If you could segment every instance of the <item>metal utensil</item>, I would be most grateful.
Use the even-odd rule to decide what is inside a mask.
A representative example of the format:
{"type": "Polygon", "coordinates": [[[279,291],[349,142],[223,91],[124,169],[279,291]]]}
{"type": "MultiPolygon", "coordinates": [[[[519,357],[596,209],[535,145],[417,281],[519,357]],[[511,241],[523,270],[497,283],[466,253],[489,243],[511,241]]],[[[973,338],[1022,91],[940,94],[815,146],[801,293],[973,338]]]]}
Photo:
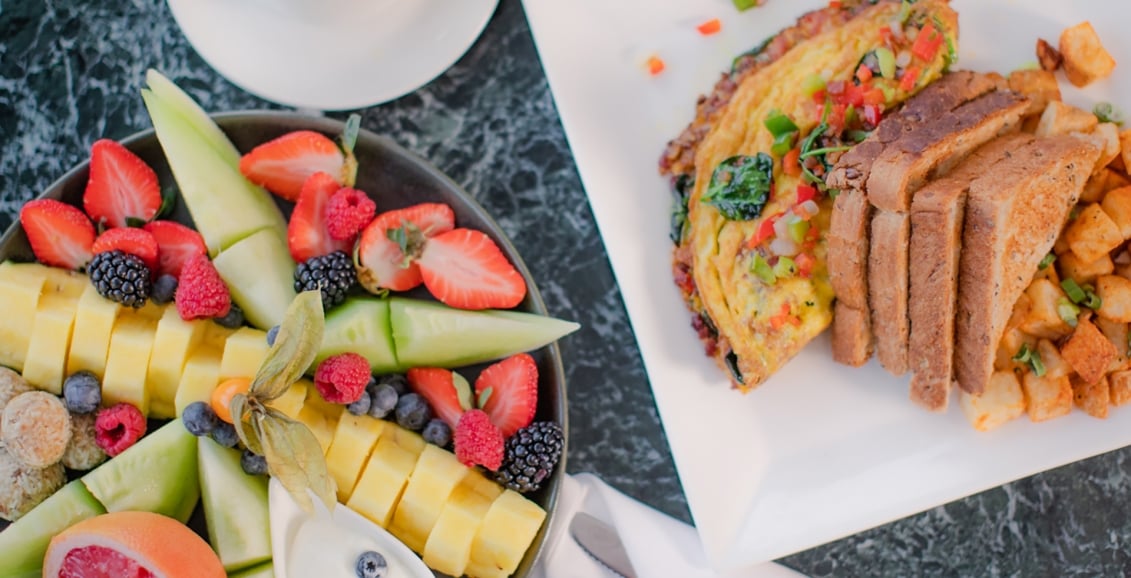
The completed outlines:
{"type": "Polygon", "coordinates": [[[638,578],[623,543],[614,529],[606,523],[584,512],[578,512],[570,522],[569,531],[576,543],[593,558],[623,578],[638,578]]]}

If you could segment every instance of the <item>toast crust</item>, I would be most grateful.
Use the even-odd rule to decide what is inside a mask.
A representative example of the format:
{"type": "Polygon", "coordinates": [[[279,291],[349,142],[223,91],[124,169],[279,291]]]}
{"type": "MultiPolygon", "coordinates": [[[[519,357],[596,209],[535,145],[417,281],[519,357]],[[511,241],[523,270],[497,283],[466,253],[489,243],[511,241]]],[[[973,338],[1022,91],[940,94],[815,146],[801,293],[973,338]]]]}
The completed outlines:
{"type": "Polygon", "coordinates": [[[835,305],[832,326],[832,352],[834,360],[841,364],[857,367],[864,365],[871,356],[873,347],[869,313],[867,308],[857,309],[839,301],[835,305]]]}
{"type": "Polygon", "coordinates": [[[905,374],[908,368],[907,349],[910,324],[908,318],[908,266],[910,227],[910,219],[908,213],[880,210],[874,215],[871,226],[871,238],[872,244],[868,262],[868,285],[872,328],[875,334],[875,348],[878,360],[889,373],[898,376],[905,374]]]}

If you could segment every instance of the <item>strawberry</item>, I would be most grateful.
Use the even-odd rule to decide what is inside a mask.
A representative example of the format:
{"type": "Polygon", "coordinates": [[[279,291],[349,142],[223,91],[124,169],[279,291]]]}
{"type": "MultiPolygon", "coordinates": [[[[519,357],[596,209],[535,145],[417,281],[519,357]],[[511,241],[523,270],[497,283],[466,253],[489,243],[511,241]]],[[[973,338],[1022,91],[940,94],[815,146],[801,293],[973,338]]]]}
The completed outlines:
{"type": "Polygon", "coordinates": [[[330,237],[326,222],[326,207],[331,197],[341,186],[328,174],[320,172],[311,175],[303,186],[288,225],[288,246],[293,259],[300,264],[313,257],[325,255],[337,251],[349,252],[353,245],[348,241],[338,241],[330,237]]]}
{"type": "Polygon", "coordinates": [[[425,244],[418,261],[424,284],[431,294],[447,306],[463,309],[507,309],[519,305],[526,295],[525,281],[495,243],[485,234],[477,230],[458,228],[429,239],[425,244]]]}
{"type": "Polygon", "coordinates": [[[346,158],[335,142],[320,133],[305,130],[292,132],[257,146],[241,158],[239,167],[244,176],[254,183],[265,187],[273,193],[287,200],[294,201],[298,199],[307,180],[315,173],[322,172],[332,177],[336,183],[352,185],[352,178],[348,179],[344,173],[347,166],[346,158]]]}
{"type": "Polygon", "coordinates": [[[93,258],[92,247],[95,240],[95,229],[89,219],[78,208],[53,199],[41,199],[28,202],[22,207],[19,218],[22,226],[37,260],[46,265],[76,270],[83,268],[93,258]]]}
{"type": "Polygon", "coordinates": [[[147,231],[139,228],[124,227],[107,230],[97,237],[93,245],[92,250],[93,254],[97,254],[117,250],[136,256],[142,260],[151,273],[157,270],[158,260],[158,244],[153,235],[147,231]]]}
{"type": "Polygon", "coordinates": [[[141,159],[117,142],[103,138],[94,143],[91,150],[89,178],[83,197],[83,205],[86,212],[94,222],[107,227],[123,227],[154,219],[163,204],[157,174],[141,159]]]}
{"type": "Polygon", "coordinates": [[[458,424],[461,416],[464,412],[454,381],[453,371],[439,368],[414,368],[407,371],[406,377],[412,390],[426,399],[431,407],[435,415],[444,421],[454,430],[458,424]]]}
{"type": "Polygon", "coordinates": [[[376,293],[382,290],[406,291],[420,285],[422,281],[419,267],[413,260],[420,250],[424,239],[452,230],[455,225],[454,213],[448,205],[437,203],[424,203],[379,214],[363,231],[357,249],[358,272],[359,280],[369,291],[376,293]],[[394,231],[394,236],[403,235],[404,246],[389,238],[390,231],[394,231]],[[414,229],[419,235],[412,234],[414,229]]]}
{"type": "Polygon", "coordinates": [[[185,262],[190,258],[197,255],[207,255],[206,245],[201,235],[193,229],[172,221],[158,220],[146,224],[143,228],[153,236],[158,246],[158,264],[157,275],[171,275],[179,278],[180,274],[185,262]]]}
{"type": "Polygon", "coordinates": [[[475,382],[475,392],[483,411],[487,413],[491,420],[502,432],[508,438],[520,429],[531,424],[537,408],[538,392],[538,371],[535,361],[529,354],[521,353],[511,356],[484,369],[475,382]]]}
{"type": "Polygon", "coordinates": [[[357,235],[374,217],[377,205],[363,192],[353,188],[343,187],[331,197],[327,207],[327,228],[331,237],[336,240],[353,241],[357,235]]]}

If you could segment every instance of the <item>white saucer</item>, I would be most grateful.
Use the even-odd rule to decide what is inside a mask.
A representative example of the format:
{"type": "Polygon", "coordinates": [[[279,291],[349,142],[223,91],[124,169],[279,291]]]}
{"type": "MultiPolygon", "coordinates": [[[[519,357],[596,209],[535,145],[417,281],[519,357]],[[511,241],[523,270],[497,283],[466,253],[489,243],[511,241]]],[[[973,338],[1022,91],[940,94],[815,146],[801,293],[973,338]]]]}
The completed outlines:
{"type": "Polygon", "coordinates": [[[393,100],[424,85],[453,65],[477,39],[496,8],[498,0],[167,0],[174,17],[191,44],[209,65],[242,89],[270,101],[298,108],[325,110],[341,110],[361,108],[393,100]]]}

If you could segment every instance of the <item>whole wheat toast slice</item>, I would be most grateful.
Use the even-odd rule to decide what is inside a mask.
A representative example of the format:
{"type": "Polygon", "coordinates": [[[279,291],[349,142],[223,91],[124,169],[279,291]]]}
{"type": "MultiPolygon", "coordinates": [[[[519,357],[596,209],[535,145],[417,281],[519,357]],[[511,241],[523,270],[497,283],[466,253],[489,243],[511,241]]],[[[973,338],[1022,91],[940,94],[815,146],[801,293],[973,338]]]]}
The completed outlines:
{"type": "Polygon", "coordinates": [[[832,354],[835,361],[842,364],[857,367],[864,365],[871,356],[873,347],[872,340],[872,332],[870,326],[870,315],[868,309],[857,309],[837,300],[834,307],[834,316],[832,322],[832,354]]]}
{"type": "Polygon", "coordinates": [[[983,392],[991,376],[997,347],[1014,304],[1029,283],[1041,260],[1052,247],[1101,152],[1095,143],[1072,135],[1059,135],[1039,139],[1013,152],[990,172],[972,182],[968,194],[959,268],[959,288],[955,332],[955,375],[960,388],[976,396],[983,392]]]}
{"type": "Polygon", "coordinates": [[[1037,138],[1031,134],[1015,133],[995,139],[975,151],[944,178],[931,182],[916,193],[911,206],[910,270],[908,365],[912,374],[910,392],[911,401],[926,409],[941,412],[947,409],[953,379],[954,319],[958,294],[959,259],[962,248],[962,231],[967,192],[972,180],[991,170],[1014,150],[1024,147],[1037,138]]]}
{"type": "Polygon", "coordinates": [[[903,375],[907,370],[907,347],[909,330],[908,311],[908,264],[910,228],[910,219],[907,213],[881,210],[874,214],[871,225],[871,247],[868,264],[868,283],[872,330],[875,336],[877,358],[885,369],[894,376],[903,375]]]}

